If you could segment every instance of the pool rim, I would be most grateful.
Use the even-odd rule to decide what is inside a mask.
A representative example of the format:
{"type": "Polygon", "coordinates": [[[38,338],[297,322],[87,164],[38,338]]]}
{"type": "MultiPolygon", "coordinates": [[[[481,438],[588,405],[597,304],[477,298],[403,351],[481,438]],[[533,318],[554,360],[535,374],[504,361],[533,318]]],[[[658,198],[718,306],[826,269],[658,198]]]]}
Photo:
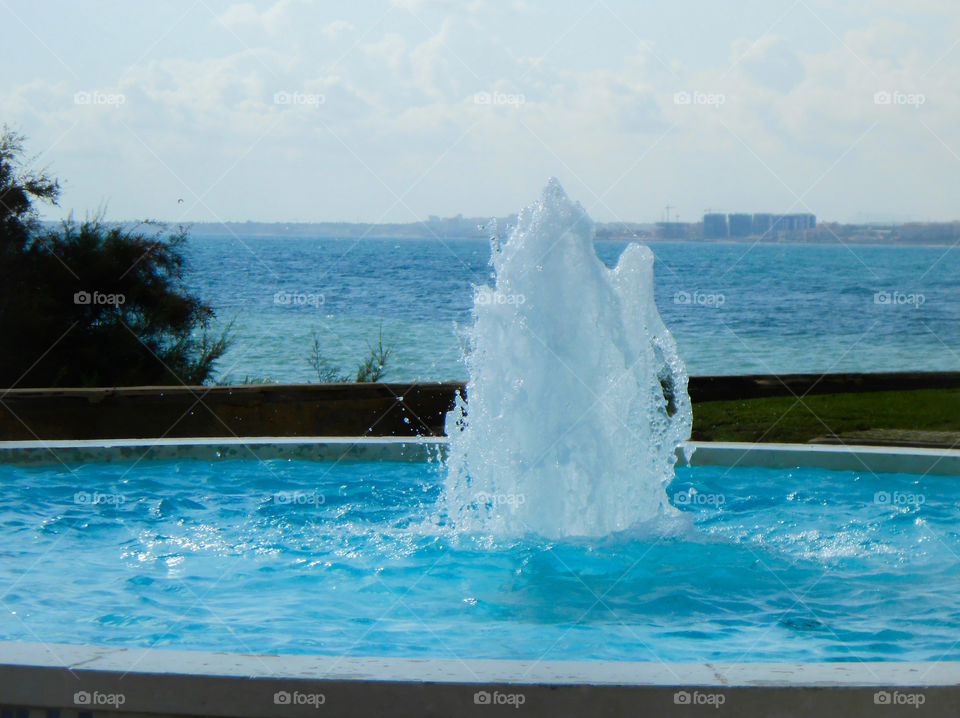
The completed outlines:
{"type": "Polygon", "coordinates": [[[960,696],[960,662],[683,663],[606,661],[530,661],[479,659],[430,659],[258,654],[0,641],[0,707],[10,706],[88,712],[90,705],[81,695],[123,695],[123,706],[109,715],[230,716],[317,716],[317,707],[276,702],[279,693],[323,696],[323,715],[424,715],[424,703],[435,709],[429,715],[488,715],[489,706],[477,702],[477,695],[522,695],[527,709],[521,715],[576,716],[606,714],[643,705],[654,715],[667,715],[690,707],[691,696],[720,697],[732,715],[854,716],[883,702],[879,696],[921,696],[931,703],[924,715],[950,715],[960,696]]]}
{"type": "MultiPolygon", "coordinates": [[[[219,438],[199,437],[195,438],[55,440],[0,441],[0,464],[29,465],[50,465],[151,459],[164,460],[183,458],[207,459],[253,459],[259,461],[275,459],[329,460],[420,461],[436,459],[445,453],[449,440],[445,437],[227,437],[219,438]]],[[[678,448],[678,464],[783,468],[804,467],[887,473],[927,474],[960,476],[960,449],[874,446],[849,444],[810,444],[690,441],[678,448]]]]}

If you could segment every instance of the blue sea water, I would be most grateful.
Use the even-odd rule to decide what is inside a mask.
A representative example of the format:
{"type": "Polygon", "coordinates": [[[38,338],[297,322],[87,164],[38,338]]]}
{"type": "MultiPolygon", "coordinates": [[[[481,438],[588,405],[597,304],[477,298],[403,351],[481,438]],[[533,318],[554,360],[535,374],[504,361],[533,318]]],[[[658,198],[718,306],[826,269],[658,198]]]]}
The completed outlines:
{"type": "Polygon", "coordinates": [[[725,661],[960,660],[960,540],[955,521],[958,477],[868,474],[804,468],[790,470],[714,467],[679,468],[667,492],[682,517],[664,530],[629,531],[599,540],[546,541],[535,537],[489,540],[446,531],[437,508],[443,470],[430,463],[180,460],[42,467],[0,466],[0,530],[4,537],[0,565],[0,639],[252,652],[566,660],[725,661]]]}
{"type": "MultiPolygon", "coordinates": [[[[857,371],[960,370],[960,252],[946,247],[899,247],[653,242],[657,304],[666,324],[673,331],[690,374],[719,374],[857,371]]],[[[323,353],[346,373],[351,373],[382,330],[385,343],[393,349],[385,380],[465,380],[460,328],[470,323],[474,285],[492,284],[487,240],[417,240],[194,236],[187,248],[192,267],[188,284],[218,308],[220,321],[234,320],[234,343],[218,368],[219,379],[266,378],[282,382],[317,380],[308,360],[314,331],[319,336],[323,353]]],[[[603,263],[613,266],[627,243],[605,240],[595,245],[603,263]]]]}

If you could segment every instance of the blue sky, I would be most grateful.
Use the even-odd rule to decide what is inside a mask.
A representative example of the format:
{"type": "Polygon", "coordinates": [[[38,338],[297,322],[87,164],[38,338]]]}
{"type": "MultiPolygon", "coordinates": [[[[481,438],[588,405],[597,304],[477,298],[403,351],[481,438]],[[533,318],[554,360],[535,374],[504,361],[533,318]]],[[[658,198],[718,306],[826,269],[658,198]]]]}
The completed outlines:
{"type": "Polygon", "coordinates": [[[168,220],[411,221],[431,215],[492,215],[513,212],[537,195],[546,178],[553,175],[600,220],[657,221],[669,203],[683,219],[696,219],[706,208],[728,211],[811,211],[826,219],[960,219],[954,196],[960,171],[960,106],[955,80],[960,70],[960,5],[937,2],[778,0],[763,2],[544,2],[537,0],[391,0],[355,2],[171,0],[161,3],[0,0],[0,61],[7,70],[0,78],[0,119],[26,134],[37,161],[67,181],[62,206],[46,216],[87,213],[106,203],[113,219],[156,218],[168,220]]]}

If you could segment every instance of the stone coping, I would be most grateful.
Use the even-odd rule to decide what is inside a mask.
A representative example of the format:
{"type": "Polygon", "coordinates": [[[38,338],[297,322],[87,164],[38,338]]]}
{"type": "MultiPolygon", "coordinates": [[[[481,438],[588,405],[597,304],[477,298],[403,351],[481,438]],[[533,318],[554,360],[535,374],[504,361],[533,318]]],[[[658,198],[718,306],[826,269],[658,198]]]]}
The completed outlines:
{"type": "Polygon", "coordinates": [[[960,662],[942,662],[684,663],[612,661],[556,661],[438,658],[361,657],[294,654],[261,654],[9,641],[0,641],[0,667],[61,668],[74,671],[101,671],[121,674],[184,675],[329,681],[410,681],[471,684],[618,685],[706,686],[717,687],[782,686],[931,686],[960,685],[960,662]]]}
{"type": "Polygon", "coordinates": [[[600,662],[380,658],[303,655],[265,655],[13,642],[0,642],[0,706],[32,717],[37,709],[57,710],[61,716],[323,716],[527,716],[648,715],[777,716],[924,715],[954,715],[960,695],[960,663],[702,663],[600,662]]]}
{"type": "MultiPolygon", "coordinates": [[[[0,441],[0,463],[30,465],[89,463],[108,461],[134,461],[144,458],[162,460],[189,458],[209,460],[220,459],[292,459],[315,460],[418,461],[434,458],[446,450],[448,439],[444,437],[279,437],[194,438],[0,441]]],[[[960,449],[802,444],[764,444],[729,442],[690,442],[679,452],[681,465],[687,463],[686,457],[692,451],[689,462],[693,465],[751,466],[775,468],[809,467],[877,473],[904,473],[960,476],[960,449]]]]}
{"type": "MultiPolygon", "coordinates": [[[[779,468],[809,467],[875,473],[904,473],[924,475],[960,475],[960,450],[931,448],[772,443],[766,444],[731,442],[688,442],[687,449],[693,451],[689,464],[696,465],[747,466],[779,468]]],[[[685,460],[681,451],[681,464],[685,460]]]]}
{"type": "Polygon", "coordinates": [[[195,459],[208,460],[226,459],[230,460],[251,459],[259,461],[276,459],[394,461],[424,461],[437,454],[446,443],[445,438],[411,436],[399,438],[389,437],[285,437],[118,439],[6,441],[0,441],[0,463],[23,465],[54,465],[119,461],[195,459]]]}

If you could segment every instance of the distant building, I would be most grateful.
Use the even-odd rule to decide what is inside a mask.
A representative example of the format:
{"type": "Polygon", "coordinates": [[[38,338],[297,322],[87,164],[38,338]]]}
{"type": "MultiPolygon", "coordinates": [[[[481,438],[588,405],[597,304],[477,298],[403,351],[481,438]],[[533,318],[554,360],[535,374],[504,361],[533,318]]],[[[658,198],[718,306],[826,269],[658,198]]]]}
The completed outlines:
{"type": "Polygon", "coordinates": [[[791,221],[787,219],[787,215],[777,214],[772,215],[771,233],[786,231],[791,230],[791,221]]]}
{"type": "Polygon", "coordinates": [[[728,228],[730,237],[747,237],[751,235],[753,218],[750,214],[737,213],[739,214],[728,214],[728,228]]]}
{"type": "Polygon", "coordinates": [[[727,238],[729,234],[727,219],[727,215],[719,213],[712,213],[703,215],[703,238],[710,239],[727,238]]]}
{"type": "Polygon", "coordinates": [[[703,238],[712,239],[729,237],[742,238],[752,236],[761,237],[773,235],[779,232],[792,232],[816,229],[816,216],[811,213],[779,214],[765,213],[748,214],[744,213],[732,213],[727,215],[716,213],[704,214],[703,225],[703,238]]]}
{"type": "Polygon", "coordinates": [[[762,236],[770,232],[773,226],[774,220],[774,215],[769,213],[759,213],[752,216],[752,234],[756,236],[762,236]]]}
{"type": "Polygon", "coordinates": [[[801,213],[797,214],[774,215],[774,229],[778,231],[799,231],[816,228],[816,219],[815,215],[807,213],[801,213]]]}
{"type": "Polygon", "coordinates": [[[655,226],[655,237],[663,239],[686,239],[694,235],[692,229],[693,224],[684,222],[658,222],[655,226]]]}

